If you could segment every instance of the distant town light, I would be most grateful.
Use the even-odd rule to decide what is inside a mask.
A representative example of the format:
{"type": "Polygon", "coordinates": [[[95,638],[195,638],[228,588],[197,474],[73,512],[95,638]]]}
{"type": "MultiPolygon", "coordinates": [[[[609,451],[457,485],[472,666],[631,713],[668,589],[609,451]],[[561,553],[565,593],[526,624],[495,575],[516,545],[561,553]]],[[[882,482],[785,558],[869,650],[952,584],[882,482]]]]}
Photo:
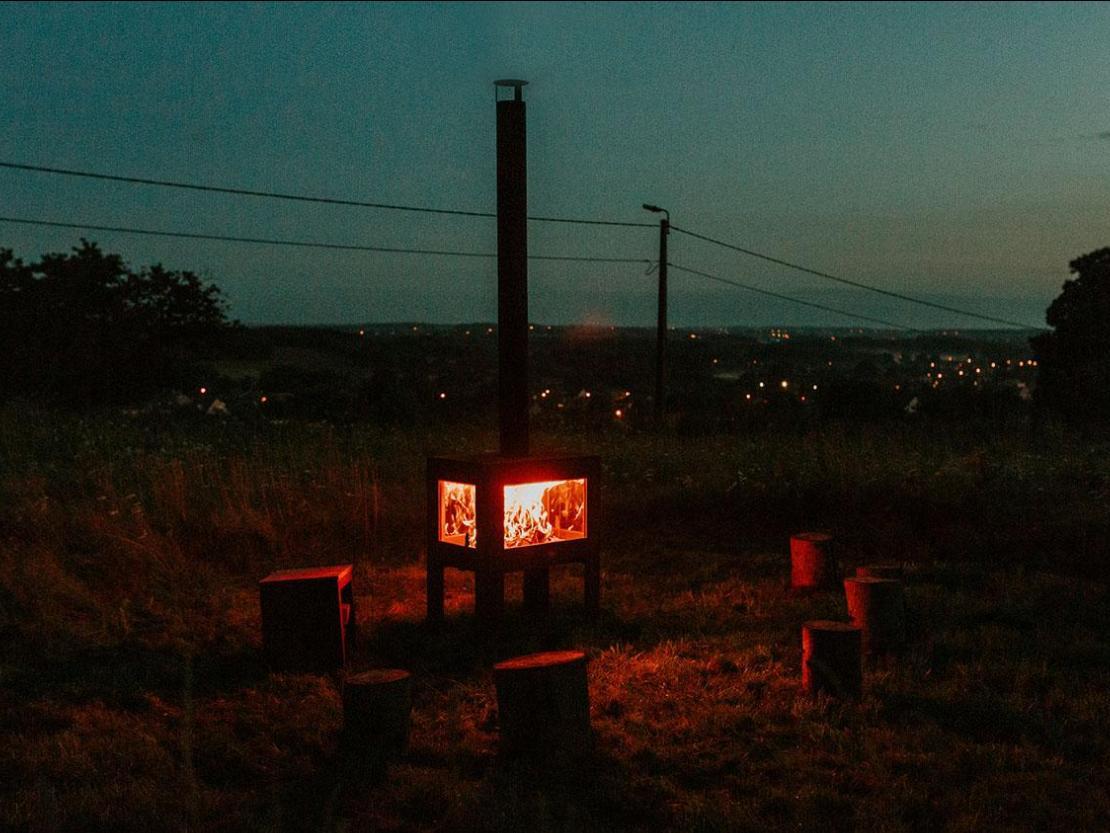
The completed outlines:
{"type": "Polygon", "coordinates": [[[782,380],[780,383],[780,387],[784,390],[788,388],[789,384],[787,380],[782,380]]]}
{"type": "Polygon", "coordinates": [[[204,395],[207,394],[207,388],[205,387],[200,387],[199,390],[200,395],[204,395]]]}
{"type": "Polygon", "coordinates": [[[623,417],[623,413],[622,409],[619,408],[614,411],[614,416],[619,419],[623,417]]]}
{"type": "Polygon", "coordinates": [[[260,403],[264,404],[268,402],[268,397],[264,395],[263,394],[260,398],[260,403]]]}
{"type": "Polygon", "coordinates": [[[441,400],[446,400],[447,396],[446,392],[440,392],[437,397],[441,400]]]}

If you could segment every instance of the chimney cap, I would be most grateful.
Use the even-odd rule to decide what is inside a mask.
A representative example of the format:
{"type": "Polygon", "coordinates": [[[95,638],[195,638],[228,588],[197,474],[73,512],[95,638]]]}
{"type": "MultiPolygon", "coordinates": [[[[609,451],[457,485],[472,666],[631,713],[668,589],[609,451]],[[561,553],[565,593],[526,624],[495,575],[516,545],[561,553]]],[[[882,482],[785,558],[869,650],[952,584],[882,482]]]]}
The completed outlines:
{"type": "Polygon", "coordinates": [[[522,100],[522,88],[528,84],[528,82],[520,79],[499,79],[494,82],[495,86],[498,90],[502,88],[512,88],[514,92],[513,100],[520,102],[522,100]]]}

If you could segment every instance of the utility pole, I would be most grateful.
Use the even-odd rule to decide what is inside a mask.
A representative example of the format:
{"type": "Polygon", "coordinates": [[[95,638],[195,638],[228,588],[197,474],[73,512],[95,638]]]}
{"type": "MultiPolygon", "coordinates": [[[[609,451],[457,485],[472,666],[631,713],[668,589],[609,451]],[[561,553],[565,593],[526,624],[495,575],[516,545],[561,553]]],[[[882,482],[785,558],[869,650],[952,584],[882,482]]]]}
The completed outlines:
{"type": "Polygon", "coordinates": [[[642,204],[645,210],[666,215],[660,221],[658,280],[658,311],[656,357],[656,375],[654,405],[654,423],[657,429],[663,428],[666,409],[665,376],[665,361],[667,330],[667,246],[670,227],[668,210],[652,204],[642,204]]]}

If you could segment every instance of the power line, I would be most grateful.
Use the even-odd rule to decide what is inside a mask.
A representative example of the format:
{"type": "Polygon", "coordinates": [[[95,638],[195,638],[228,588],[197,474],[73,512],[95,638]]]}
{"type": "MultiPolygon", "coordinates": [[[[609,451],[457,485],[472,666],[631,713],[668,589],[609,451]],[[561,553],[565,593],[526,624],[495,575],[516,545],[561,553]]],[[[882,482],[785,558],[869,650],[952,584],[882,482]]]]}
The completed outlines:
{"type": "MultiPolygon", "coordinates": [[[[264,191],[234,187],[209,185],[171,180],[125,176],[105,173],[0,161],[0,168],[151,186],[182,189],[204,192],[312,203],[444,215],[486,218],[496,218],[496,213],[365,201],[279,192],[264,191]]],[[[544,216],[529,216],[530,221],[555,223],[610,226],[654,228],[652,223],[544,216]]]]}
{"type": "Polygon", "coordinates": [[[766,261],[818,277],[915,304],[994,323],[1025,329],[1038,330],[1043,328],[1019,322],[978,313],[918,298],[807,267],[713,238],[672,225],[671,230],[766,261]]]}
{"type": "Polygon", "coordinates": [[[793,303],[803,305],[833,313],[850,318],[881,324],[889,328],[914,332],[922,332],[918,329],[861,314],[771,291],[706,272],[682,266],[668,261],[668,266],[673,269],[702,277],[717,282],[793,303]]]}
{"type": "MultiPolygon", "coordinates": [[[[485,259],[496,259],[496,253],[453,250],[373,246],[358,244],[342,244],[300,240],[222,235],[192,232],[160,230],[123,226],[68,222],[18,217],[0,216],[0,223],[7,223],[43,227],[119,233],[135,235],[289,247],[348,251],[445,256],[485,259]]],[[[848,317],[880,324],[891,328],[913,331],[917,330],[880,319],[797,298],[746,284],[709,273],[668,262],[671,268],[746,290],[848,317]]],[[[543,261],[653,264],[652,260],[645,258],[632,258],[556,255],[529,255],[529,259],[543,261]]]]}
{"type": "MultiPolygon", "coordinates": [[[[391,247],[351,244],[340,244],[312,241],[218,235],[202,233],[145,229],[139,228],[0,216],[0,222],[26,225],[151,236],[291,247],[354,251],[493,259],[497,257],[496,253],[450,250],[391,247]]],[[[629,258],[555,255],[529,255],[529,259],[549,261],[649,264],[654,261],[646,258],[629,258]]]]}

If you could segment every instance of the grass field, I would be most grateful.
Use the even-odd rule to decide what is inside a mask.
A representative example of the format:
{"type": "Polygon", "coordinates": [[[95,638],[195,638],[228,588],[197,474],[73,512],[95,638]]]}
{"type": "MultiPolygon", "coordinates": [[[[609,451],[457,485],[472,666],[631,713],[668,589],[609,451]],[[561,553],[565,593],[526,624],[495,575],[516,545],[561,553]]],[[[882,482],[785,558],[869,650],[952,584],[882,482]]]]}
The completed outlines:
{"type": "Polygon", "coordinates": [[[554,616],[544,625],[526,621],[514,607],[498,639],[477,640],[469,616],[469,576],[450,574],[448,627],[434,633],[423,628],[422,511],[424,454],[493,447],[493,434],[295,425],[244,428],[220,422],[167,425],[8,408],[0,418],[0,830],[341,830],[1036,831],[1107,829],[1110,812],[1110,641],[1105,624],[1110,574],[1110,449],[1053,432],[1037,437],[925,425],[684,439],[618,433],[536,438],[537,447],[598,451],[605,461],[603,615],[593,623],[581,617],[579,582],[572,569],[556,574],[554,616]],[[345,778],[336,753],[341,705],[332,679],[268,675],[261,662],[256,581],[275,567],[354,562],[363,639],[355,666],[405,666],[416,678],[411,749],[378,784],[345,778]],[[912,643],[904,657],[871,665],[859,704],[807,699],[799,694],[800,624],[808,618],[844,618],[843,600],[834,593],[798,598],[785,591],[787,535],[805,527],[835,531],[846,562],[907,561],[912,643]],[[596,755],[581,771],[543,778],[499,766],[491,664],[505,655],[571,645],[588,651],[596,755]]]}

